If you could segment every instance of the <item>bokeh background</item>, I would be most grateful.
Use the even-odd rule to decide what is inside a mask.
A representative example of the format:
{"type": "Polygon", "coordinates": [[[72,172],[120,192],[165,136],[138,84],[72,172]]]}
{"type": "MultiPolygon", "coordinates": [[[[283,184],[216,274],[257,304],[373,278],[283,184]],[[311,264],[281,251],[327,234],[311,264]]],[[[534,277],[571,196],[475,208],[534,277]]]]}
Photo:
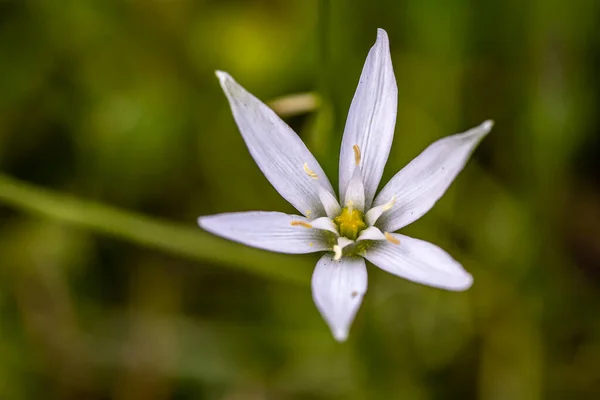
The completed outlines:
{"type": "Polygon", "coordinates": [[[594,0],[470,1],[238,0],[0,0],[0,399],[596,399],[600,397],[600,99],[600,3],[594,0]],[[435,139],[470,128],[491,117],[497,123],[448,192],[429,214],[402,232],[442,245],[475,276],[475,285],[465,293],[452,293],[413,284],[369,266],[369,290],[346,344],[336,343],[311,300],[309,280],[318,255],[286,256],[254,250],[210,236],[195,226],[197,215],[246,210],[293,211],[264,178],[245,149],[213,70],[227,70],[246,88],[274,107],[308,144],[336,186],[338,153],[346,115],[366,55],[380,26],[388,31],[399,90],[398,124],[384,182],[435,139]]]}

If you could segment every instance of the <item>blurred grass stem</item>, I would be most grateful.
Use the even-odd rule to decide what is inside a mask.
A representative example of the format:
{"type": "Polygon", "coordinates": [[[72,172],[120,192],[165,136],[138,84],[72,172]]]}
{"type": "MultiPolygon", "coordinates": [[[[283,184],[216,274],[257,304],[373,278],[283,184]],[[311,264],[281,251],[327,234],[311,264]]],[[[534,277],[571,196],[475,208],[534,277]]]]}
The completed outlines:
{"type": "Polygon", "coordinates": [[[70,196],[49,191],[4,175],[0,174],[0,202],[25,212],[35,214],[123,239],[145,246],[176,254],[200,261],[211,262],[221,266],[228,266],[244,270],[261,276],[297,284],[308,284],[310,269],[304,267],[303,262],[293,257],[265,252],[222,240],[207,234],[196,227],[195,220],[190,222],[190,227],[126,211],[91,201],[78,199],[70,196]]]}

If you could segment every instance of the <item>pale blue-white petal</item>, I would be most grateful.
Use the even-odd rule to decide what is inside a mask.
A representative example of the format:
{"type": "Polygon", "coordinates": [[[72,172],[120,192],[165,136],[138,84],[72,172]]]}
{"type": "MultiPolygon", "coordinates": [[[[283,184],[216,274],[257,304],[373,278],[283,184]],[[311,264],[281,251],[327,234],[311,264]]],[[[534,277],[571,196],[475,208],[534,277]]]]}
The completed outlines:
{"type": "Polygon", "coordinates": [[[217,71],[217,76],[228,99],[236,122],[244,140],[251,154],[259,167],[269,181],[280,194],[301,213],[307,216],[316,217],[324,216],[325,212],[319,197],[319,184],[330,193],[334,193],[329,181],[319,164],[301,140],[286,123],[281,120],[272,110],[238,84],[231,76],[224,72],[217,71]],[[319,183],[313,181],[318,178],[319,183]]]}
{"type": "Polygon", "coordinates": [[[325,230],[330,232],[334,234],[336,237],[339,236],[338,228],[336,224],[328,217],[321,217],[314,220],[310,221],[310,225],[315,229],[325,230]]]}
{"type": "Polygon", "coordinates": [[[339,261],[345,253],[348,255],[346,251],[349,248],[353,248],[355,243],[355,241],[354,241],[342,236],[341,236],[337,238],[337,244],[334,245],[332,249],[334,253],[334,255],[333,259],[337,261],[339,261]]]}
{"type": "Polygon", "coordinates": [[[493,121],[487,121],[476,127],[463,133],[446,137],[433,143],[392,178],[378,195],[374,202],[374,207],[387,203],[395,196],[395,201],[393,207],[382,214],[377,221],[376,225],[384,231],[393,232],[413,222],[430,210],[437,201],[444,193],[465,165],[474,149],[484,136],[492,129],[493,121]]]}
{"type": "Polygon", "coordinates": [[[473,278],[464,268],[447,253],[437,246],[425,241],[398,234],[392,234],[393,238],[400,243],[392,243],[388,241],[378,241],[368,248],[364,257],[378,267],[390,273],[421,284],[454,291],[460,291],[468,289],[473,284],[473,278]]]}
{"type": "Polygon", "coordinates": [[[339,341],[346,341],[350,327],[361,304],[367,289],[367,274],[365,262],[362,258],[343,257],[338,261],[334,260],[330,253],[323,255],[318,262],[312,276],[312,293],[314,301],[321,314],[329,326],[335,339],[339,341]]]}
{"type": "Polygon", "coordinates": [[[319,186],[319,192],[318,190],[319,197],[324,208],[327,216],[332,219],[338,216],[341,212],[341,208],[339,202],[333,194],[322,187],[319,186]]]}
{"type": "Polygon", "coordinates": [[[359,210],[360,212],[364,212],[365,206],[365,188],[363,183],[363,179],[360,167],[356,166],[352,177],[348,185],[344,198],[343,203],[345,207],[353,208],[359,210]]]}
{"type": "Polygon", "coordinates": [[[393,139],[397,109],[397,87],[392,65],[387,34],[383,29],[379,29],[376,42],[369,52],[348,114],[341,147],[339,177],[340,187],[340,195],[345,193],[352,176],[355,164],[354,145],[359,145],[361,156],[361,166],[365,189],[366,207],[370,207],[380,181],[387,160],[393,139]]]}
{"type": "Polygon", "coordinates": [[[309,225],[309,221],[305,217],[276,212],[253,211],[251,212],[244,212],[228,213],[199,217],[198,222],[199,226],[207,231],[219,236],[254,247],[275,252],[295,254],[309,253],[328,250],[330,246],[326,242],[324,235],[329,234],[319,230],[300,225],[293,225],[294,221],[309,225]]]}
{"type": "Polygon", "coordinates": [[[395,196],[386,203],[376,206],[372,207],[365,215],[365,221],[369,226],[373,226],[377,221],[381,215],[385,212],[389,210],[394,206],[395,202],[395,196]]]}
{"type": "Polygon", "coordinates": [[[375,240],[379,241],[382,240],[386,240],[386,238],[383,232],[381,232],[378,228],[374,226],[371,226],[361,231],[357,239],[357,242],[365,240],[375,240]]]}

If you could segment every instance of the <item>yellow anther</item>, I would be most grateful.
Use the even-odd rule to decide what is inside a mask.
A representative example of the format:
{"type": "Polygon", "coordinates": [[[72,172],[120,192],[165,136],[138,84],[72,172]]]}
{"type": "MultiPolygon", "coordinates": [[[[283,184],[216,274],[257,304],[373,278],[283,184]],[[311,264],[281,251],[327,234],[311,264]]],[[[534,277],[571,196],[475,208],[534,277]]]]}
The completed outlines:
{"type": "Polygon", "coordinates": [[[318,175],[314,172],[308,167],[308,163],[304,163],[303,168],[306,173],[313,179],[318,179],[318,175]]]}
{"type": "Polygon", "coordinates": [[[393,244],[398,245],[400,244],[400,240],[395,237],[391,234],[387,232],[385,232],[384,235],[387,241],[388,241],[393,244]]]}
{"type": "Polygon", "coordinates": [[[341,259],[342,255],[342,250],[340,246],[339,245],[335,245],[333,246],[334,256],[334,260],[338,261],[341,259]]]}
{"type": "Polygon", "coordinates": [[[309,216],[313,213],[312,212],[311,210],[307,210],[305,213],[306,216],[309,217],[311,217],[309,216]]]}
{"type": "Polygon", "coordinates": [[[315,246],[314,245],[314,243],[309,243],[308,245],[311,247],[315,246]]]}
{"type": "Polygon", "coordinates": [[[341,210],[343,211],[332,221],[337,225],[339,232],[341,236],[351,240],[356,240],[360,232],[368,227],[364,221],[363,214],[359,210],[348,207],[341,210]]]}
{"type": "Polygon", "coordinates": [[[307,228],[312,228],[312,225],[304,221],[302,221],[294,220],[293,222],[292,220],[290,224],[293,226],[301,226],[307,228]]]}
{"type": "Polygon", "coordinates": [[[355,165],[359,166],[361,159],[361,154],[359,146],[355,144],[353,147],[355,158],[355,165]]]}

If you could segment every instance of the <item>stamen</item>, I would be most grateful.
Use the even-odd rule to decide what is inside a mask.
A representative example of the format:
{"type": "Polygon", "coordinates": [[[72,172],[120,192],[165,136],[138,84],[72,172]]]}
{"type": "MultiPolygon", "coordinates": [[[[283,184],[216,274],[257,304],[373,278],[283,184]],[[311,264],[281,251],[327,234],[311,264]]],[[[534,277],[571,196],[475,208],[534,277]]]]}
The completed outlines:
{"type": "Polygon", "coordinates": [[[311,210],[307,210],[305,213],[306,216],[309,217],[311,217],[309,216],[313,213],[312,212],[311,210]]]}
{"type": "Polygon", "coordinates": [[[396,200],[396,196],[394,195],[390,201],[384,205],[383,211],[387,211],[391,209],[394,205],[396,200]]]}
{"type": "Polygon", "coordinates": [[[354,205],[354,202],[350,200],[346,202],[346,208],[347,208],[349,213],[352,213],[354,205]]]}
{"type": "Polygon", "coordinates": [[[372,208],[366,213],[365,218],[366,221],[369,226],[373,226],[375,223],[383,213],[392,209],[395,204],[396,196],[393,196],[390,201],[386,203],[372,208]]]}
{"type": "Polygon", "coordinates": [[[303,168],[306,173],[313,179],[318,179],[318,175],[314,172],[308,167],[308,163],[304,163],[303,168]]]}
{"type": "Polygon", "coordinates": [[[334,256],[334,260],[338,261],[341,259],[342,255],[342,250],[340,246],[339,245],[335,245],[333,246],[334,256]]]}
{"type": "Polygon", "coordinates": [[[312,225],[304,221],[302,221],[294,220],[293,222],[292,220],[290,224],[293,226],[301,226],[307,228],[312,228],[312,225]]]}
{"type": "Polygon", "coordinates": [[[353,147],[355,158],[355,164],[357,167],[360,163],[361,159],[361,154],[359,146],[355,144],[353,147]]]}
{"type": "Polygon", "coordinates": [[[388,241],[393,244],[398,245],[400,244],[400,240],[395,237],[388,232],[385,232],[384,235],[387,241],[388,241]]]}

